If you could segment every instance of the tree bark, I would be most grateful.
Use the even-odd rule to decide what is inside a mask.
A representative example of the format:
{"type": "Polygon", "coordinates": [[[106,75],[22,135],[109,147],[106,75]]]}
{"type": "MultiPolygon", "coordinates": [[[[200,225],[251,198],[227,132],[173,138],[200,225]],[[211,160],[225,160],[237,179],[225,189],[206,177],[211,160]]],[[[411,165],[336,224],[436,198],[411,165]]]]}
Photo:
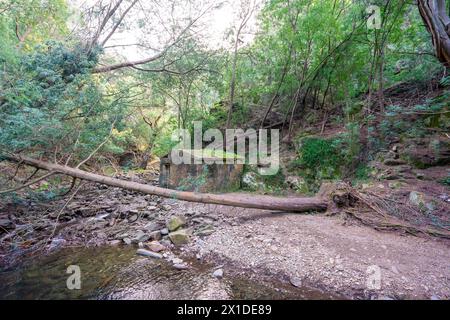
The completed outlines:
{"type": "Polygon", "coordinates": [[[432,37],[432,40],[436,56],[442,64],[448,68],[450,68],[450,19],[446,11],[446,0],[418,0],[418,5],[419,11],[426,26],[432,37]]]}
{"type": "Polygon", "coordinates": [[[2,157],[9,161],[20,162],[38,168],[46,170],[53,174],[61,174],[84,180],[111,186],[158,196],[186,201],[221,205],[268,210],[272,210],[294,212],[319,211],[323,211],[327,210],[328,204],[328,200],[320,197],[303,197],[283,198],[267,196],[261,196],[242,194],[210,194],[204,193],[186,192],[158,187],[122,180],[88,172],[82,170],[34,159],[28,157],[7,155],[2,157]]]}

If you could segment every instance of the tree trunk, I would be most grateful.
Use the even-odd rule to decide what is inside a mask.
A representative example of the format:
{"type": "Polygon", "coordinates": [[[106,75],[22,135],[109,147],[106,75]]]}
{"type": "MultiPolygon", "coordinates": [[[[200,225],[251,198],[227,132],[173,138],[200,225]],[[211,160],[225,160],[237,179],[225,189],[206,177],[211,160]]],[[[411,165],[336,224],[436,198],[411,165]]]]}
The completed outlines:
{"type": "Polygon", "coordinates": [[[450,19],[446,11],[446,0],[418,0],[418,5],[419,11],[427,28],[431,35],[433,44],[437,58],[448,68],[450,68],[450,19]]]}
{"type": "Polygon", "coordinates": [[[88,181],[139,192],[186,201],[249,208],[295,212],[318,211],[325,211],[328,205],[327,200],[319,197],[306,197],[284,198],[265,196],[261,196],[242,194],[223,194],[225,195],[201,193],[186,192],[152,186],[118,179],[87,172],[82,170],[25,157],[11,156],[2,156],[7,160],[15,162],[19,162],[57,174],[62,174],[88,181]]]}

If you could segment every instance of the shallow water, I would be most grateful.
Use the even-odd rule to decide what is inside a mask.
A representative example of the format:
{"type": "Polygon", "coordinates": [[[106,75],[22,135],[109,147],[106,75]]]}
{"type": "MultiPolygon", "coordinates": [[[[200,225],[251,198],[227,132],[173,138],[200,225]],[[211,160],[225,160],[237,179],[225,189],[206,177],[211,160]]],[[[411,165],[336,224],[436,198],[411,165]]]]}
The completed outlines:
{"type": "Polygon", "coordinates": [[[241,277],[229,277],[225,268],[225,277],[221,280],[216,279],[211,275],[214,269],[210,266],[203,265],[195,261],[191,261],[191,268],[182,271],[174,269],[167,261],[137,256],[135,248],[127,247],[103,247],[99,248],[79,248],[63,249],[53,254],[28,261],[19,266],[0,272],[0,299],[182,299],[328,299],[333,297],[318,290],[295,288],[282,283],[260,283],[241,277]],[[81,289],[68,290],[66,282],[71,275],[66,272],[69,265],[76,265],[80,267],[81,275],[81,289]]]}

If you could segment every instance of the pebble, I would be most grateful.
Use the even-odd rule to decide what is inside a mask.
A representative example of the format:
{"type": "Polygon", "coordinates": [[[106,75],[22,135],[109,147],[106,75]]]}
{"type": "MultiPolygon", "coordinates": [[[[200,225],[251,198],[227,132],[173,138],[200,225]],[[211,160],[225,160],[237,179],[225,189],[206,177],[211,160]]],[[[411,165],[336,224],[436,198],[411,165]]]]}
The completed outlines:
{"type": "Polygon", "coordinates": [[[183,263],[183,260],[179,258],[174,258],[172,261],[173,264],[179,264],[183,263]]]}
{"type": "Polygon", "coordinates": [[[113,240],[108,243],[112,246],[115,246],[120,245],[122,241],[120,240],[113,240]]]}
{"type": "Polygon", "coordinates": [[[181,263],[179,264],[174,264],[173,267],[178,270],[184,270],[188,269],[188,266],[185,264],[181,264],[181,263]]]}
{"type": "Polygon", "coordinates": [[[299,277],[293,276],[289,278],[289,280],[291,284],[295,287],[301,287],[302,285],[302,281],[299,277]]]}
{"type": "Polygon", "coordinates": [[[214,271],[212,275],[216,278],[220,279],[223,278],[223,269],[218,269],[214,271]]]}
{"type": "Polygon", "coordinates": [[[167,248],[166,247],[157,241],[153,241],[147,244],[148,249],[149,249],[154,252],[158,252],[163,251],[167,248]]]}

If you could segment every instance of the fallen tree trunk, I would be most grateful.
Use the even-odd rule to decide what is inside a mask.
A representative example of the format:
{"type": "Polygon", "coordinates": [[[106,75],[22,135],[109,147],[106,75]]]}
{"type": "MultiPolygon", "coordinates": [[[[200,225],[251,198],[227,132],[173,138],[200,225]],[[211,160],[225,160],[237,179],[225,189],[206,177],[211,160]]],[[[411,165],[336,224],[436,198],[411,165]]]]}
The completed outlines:
{"type": "Polygon", "coordinates": [[[222,194],[224,195],[180,191],[147,185],[92,173],[82,170],[21,156],[4,156],[7,160],[15,162],[20,162],[37,168],[46,170],[55,174],[61,174],[84,180],[107,185],[158,196],[193,202],[231,206],[247,208],[254,208],[267,210],[271,210],[295,212],[318,211],[326,211],[328,206],[327,200],[319,197],[298,197],[286,198],[240,194],[222,194]]]}

